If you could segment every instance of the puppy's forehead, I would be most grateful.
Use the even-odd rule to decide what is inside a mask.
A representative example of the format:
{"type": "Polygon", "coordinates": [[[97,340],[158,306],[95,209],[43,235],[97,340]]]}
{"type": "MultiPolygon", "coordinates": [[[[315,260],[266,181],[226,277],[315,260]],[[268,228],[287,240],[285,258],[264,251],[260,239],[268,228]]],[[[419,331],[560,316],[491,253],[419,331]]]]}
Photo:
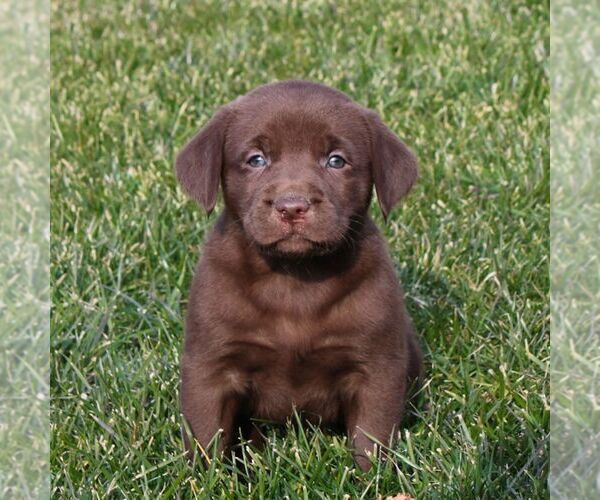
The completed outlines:
{"type": "Polygon", "coordinates": [[[338,147],[344,143],[358,147],[365,141],[365,123],[358,107],[349,100],[343,100],[317,94],[307,95],[287,95],[268,96],[251,94],[236,103],[235,118],[231,124],[230,137],[239,145],[246,145],[260,139],[274,149],[318,150],[330,147],[338,147]]]}

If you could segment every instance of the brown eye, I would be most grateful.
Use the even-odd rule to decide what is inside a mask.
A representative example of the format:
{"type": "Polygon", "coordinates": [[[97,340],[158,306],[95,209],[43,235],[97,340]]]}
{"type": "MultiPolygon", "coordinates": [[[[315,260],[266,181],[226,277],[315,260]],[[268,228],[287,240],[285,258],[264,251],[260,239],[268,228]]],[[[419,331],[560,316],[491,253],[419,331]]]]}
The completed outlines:
{"type": "Polygon", "coordinates": [[[328,160],[326,166],[332,168],[336,169],[340,169],[344,167],[346,164],[346,162],[341,156],[337,155],[332,155],[328,160]]]}
{"type": "Polygon", "coordinates": [[[250,157],[247,162],[251,167],[256,168],[263,168],[267,166],[267,162],[265,158],[261,155],[256,154],[250,157]]]}

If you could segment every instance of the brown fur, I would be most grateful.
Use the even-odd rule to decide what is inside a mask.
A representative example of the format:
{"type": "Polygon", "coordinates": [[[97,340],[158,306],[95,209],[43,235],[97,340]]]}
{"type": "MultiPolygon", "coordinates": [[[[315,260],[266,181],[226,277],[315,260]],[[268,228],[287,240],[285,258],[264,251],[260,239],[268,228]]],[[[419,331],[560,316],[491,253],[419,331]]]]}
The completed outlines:
{"type": "Polygon", "coordinates": [[[401,421],[408,385],[421,374],[421,356],[385,244],[367,212],[374,183],[384,215],[409,191],[417,176],[416,160],[406,146],[382,123],[376,114],[352,102],[345,94],[321,85],[298,80],[262,86],[222,108],[179,154],[176,164],[178,177],[185,191],[211,212],[221,183],[226,207],[206,243],[191,288],[182,361],[182,409],[195,439],[205,449],[217,431],[222,428],[221,450],[231,447],[239,425],[246,429],[249,417],[284,422],[296,408],[309,418],[343,426],[348,432],[360,467],[370,467],[366,453],[374,448],[367,434],[386,444],[401,421]],[[325,166],[332,151],[348,162],[340,169],[325,166]],[[268,166],[256,169],[248,161],[256,154],[262,154],[268,166]],[[297,200],[303,200],[297,214],[289,215],[297,200]]]}

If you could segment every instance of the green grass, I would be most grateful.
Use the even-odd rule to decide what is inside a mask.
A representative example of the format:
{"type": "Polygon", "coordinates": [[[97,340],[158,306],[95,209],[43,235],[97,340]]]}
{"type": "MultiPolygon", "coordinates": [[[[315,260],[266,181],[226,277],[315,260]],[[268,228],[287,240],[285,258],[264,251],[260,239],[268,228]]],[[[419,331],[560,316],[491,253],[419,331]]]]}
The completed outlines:
{"type": "Polygon", "coordinates": [[[558,0],[552,4],[553,31],[552,44],[553,91],[552,96],[552,222],[551,226],[552,326],[552,404],[550,493],[558,498],[596,498],[600,489],[600,386],[596,380],[600,363],[600,258],[596,249],[600,248],[598,225],[600,218],[600,178],[597,173],[600,160],[597,135],[600,125],[598,93],[600,84],[591,64],[589,49],[598,40],[600,13],[587,2],[558,0]]]}
{"type": "Polygon", "coordinates": [[[48,458],[49,452],[49,324],[50,302],[49,279],[49,170],[48,166],[49,140],[49,7],[44,0],[9,0],[0,4],[0,132],[0,252],[0,498],[46,498],[50,489],[48,458]]]}
{"type": "Polygon", "coordinates": [[[164,2],[55,2],[52,17],[51,279],[53,288],[51,393],[52,399],[52,488],[55,496],[166,496],[290,498],[368,498],[401,492],[420,498],[543,498],[547,496],[549,401],[548,223],[549,215],[548,91],[549,9],[546,2],[466,2],[458,1],[412,2],[164,2]],[[375,203],[372,211],[384,231],[426,353],[427,381],[424,392],[430,406],[389,452],[390,458],[365,474],[355,468],[342,438],[290,424],[288,433],[270,429],[264,453],[245,448],[236,462],[213,462],[207,470],[190,468],[182,458],[178,396],[178,366],[188,288],[204,236],[216,217],[207,218],[178,190],[173,173],[173,155],[219,106],[261,83],[293,77],[320,81],[345,91],[357,101],[379,111],[385,120],[417,153],[422,170],[419,185],[385,225],[375,203]]]}

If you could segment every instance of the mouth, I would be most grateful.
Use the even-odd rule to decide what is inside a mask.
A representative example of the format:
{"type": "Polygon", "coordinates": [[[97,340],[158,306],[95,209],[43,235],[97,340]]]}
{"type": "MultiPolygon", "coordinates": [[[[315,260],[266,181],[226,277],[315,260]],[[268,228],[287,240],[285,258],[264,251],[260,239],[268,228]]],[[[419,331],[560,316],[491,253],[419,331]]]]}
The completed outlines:
{"type": "Polygon", "coordinates": [[[258,244],[260,250],[268,255],[295,256],[322,255],[330,252],[334,245],[329,241],[318,241],[309,238],[296,231],[293,230],[284,236],[274,241],[267,244],[258,244]]]}
{"type": "Polygon", "coordinates": [[[272,213],[266,217],[249,212],[243,221],[245,231],[250,237],[252,242],[262,254],[270,256],[280,257],[301,258],[329,254],[337,249],[344,239],[343,235],[345,226],[341,221],[327,213],[328,217],[315,218],[314,214],[304,217],[295,216],[293,220],[278,217],[274,217],[272,213]]]}

